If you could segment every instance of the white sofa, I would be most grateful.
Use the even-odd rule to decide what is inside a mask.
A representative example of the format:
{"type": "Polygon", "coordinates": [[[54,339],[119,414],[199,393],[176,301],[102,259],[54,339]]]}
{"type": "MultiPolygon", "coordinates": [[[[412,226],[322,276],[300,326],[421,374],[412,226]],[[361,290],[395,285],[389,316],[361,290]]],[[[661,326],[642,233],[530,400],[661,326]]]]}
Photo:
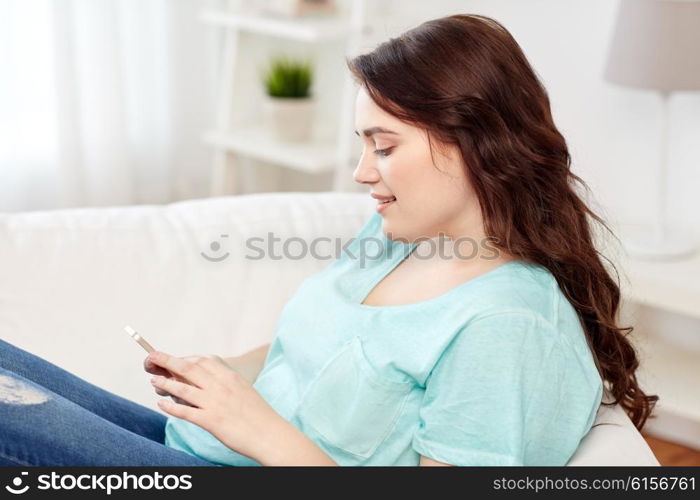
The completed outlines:
{"type": "MultiPolygon", "coordinates": [[[[237,355],[271,341],[279,312],[304,278],[325,268],[338,253],[330,244],[316,249],[328,258],[324,260],[308,256],[303,259],[251,259],[256,253],[244,245],[244,239],[256,236],[267,239],[268,231],[284,241],[295,235],[307,242],[323,235],[346,243],[375,210],[375,202],[367,194],[341,193],[279,192],[190,200],[171,204],[67,209],[16,213],[0,213],[0,338],[42,357],[103,388],[157,410],[155,394],[141,365],[146,353],[122,330],[127,323],[137,329],[158,349],[177,355],[215,353],[225,356],[237,355]]],[[[596,423],[610,423],[592,428],[568,465],[659,465],[651,450],[619,405],[613,409],[601,406],[596,423]]],[[[289,245],[289,253],[301,252],[301,246],[289,245]]]]}

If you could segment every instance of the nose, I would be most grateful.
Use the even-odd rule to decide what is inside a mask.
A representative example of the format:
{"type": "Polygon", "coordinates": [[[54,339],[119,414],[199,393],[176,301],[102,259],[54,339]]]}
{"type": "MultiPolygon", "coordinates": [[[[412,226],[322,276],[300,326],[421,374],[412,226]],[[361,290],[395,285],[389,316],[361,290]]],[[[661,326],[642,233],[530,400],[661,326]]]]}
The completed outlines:
{"type": "Polygon", "coordinates": [[[353,173],[353,177],[354,181],[361,184],[376,183],[380,179],[379,174],[372,161],[363,153],[353,173]]]}

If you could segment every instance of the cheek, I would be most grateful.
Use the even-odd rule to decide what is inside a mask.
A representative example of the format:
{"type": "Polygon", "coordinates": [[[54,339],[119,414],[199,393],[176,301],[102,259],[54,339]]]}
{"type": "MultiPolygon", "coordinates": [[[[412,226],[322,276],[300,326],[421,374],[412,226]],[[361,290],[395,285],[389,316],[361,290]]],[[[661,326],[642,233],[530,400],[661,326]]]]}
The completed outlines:
{"type": "Polygon", "coordinates": [[[422,161],[419,156],[406,149],[400,153],[396,153],[391,155],[379,163],[378,169],[385,184],[387,189],[398,198],[407,198],[414,195],[415,192],[421,192],[425,190],[420,187],[430,180],[430,176],[426,172],[429,166],[422,161]]]}
{"type": "Polygon", "coordinates": [[[452,168],[446,171],[447,166],[443,165],[437,166],[433,165],[429,152],[406,148],[400,149],[379,163],[377,167],[383,182],[387,190],[397,197],[397,205],[401,205],[403,210],[410,210],[415,206],[420,211],[427,209],[434,213],[449,211],[456,205],[463,205],[468,197],[463,173],[452,168]]]}
{"type": "Polygon", "coordinates": [[[452,173],[448,174],[439,170],[434,166],[428,163],[420,167],[402,172],[401,191],[395,192],[404,209],[411,211],[414,206],[417,212],[422,212],[427,218],[440,217],[449,217],[454,214],[462,212],[470,206],[470,200],[473,196],[468,190],[464,178],[459,176],[455,177],[452,173]]]}

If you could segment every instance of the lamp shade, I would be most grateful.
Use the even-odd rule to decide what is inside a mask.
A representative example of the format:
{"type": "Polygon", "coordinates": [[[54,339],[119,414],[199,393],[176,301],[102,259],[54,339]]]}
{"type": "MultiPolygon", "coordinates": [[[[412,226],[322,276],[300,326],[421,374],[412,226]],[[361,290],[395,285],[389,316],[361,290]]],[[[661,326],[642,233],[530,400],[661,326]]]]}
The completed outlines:
{"type": "Polygon", "coordinates": [[[700,0],[620,0],[612,38],[604,72],[605,80],[619,85],[665,91],[688,90],[700,90],[700,0]]]}

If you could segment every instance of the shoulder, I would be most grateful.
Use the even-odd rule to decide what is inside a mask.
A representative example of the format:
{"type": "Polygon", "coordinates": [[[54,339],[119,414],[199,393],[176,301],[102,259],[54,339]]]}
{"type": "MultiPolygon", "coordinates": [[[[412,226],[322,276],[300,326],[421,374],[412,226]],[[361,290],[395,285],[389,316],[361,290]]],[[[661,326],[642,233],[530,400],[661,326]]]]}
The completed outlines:
{"type": "MultiPolygon", "coordinates": [[[[519,262],[490,279],[488,285],[480,288],[467,308],[460,327],[454,334],[450,346],[461,359],[473,356],[482,361],[498,358],[497,364],[502,364],[502,369],[515,366],[530,366],[534,369],[544,362],[552,369],[568,370],[571,379],[579,375],[593,386],[600,382],[587,339],[587,334],[576,310],[561,290],[556,279],[549,270],[542,266],[519,262]],[[581,373],[574,373],[580,369],[581,373]]],[[[547,372],[538,368],[538,372],[547,372]]]]}
{"type": "Polygon", "coordinates": [[[449,380],[476,381],[484,387],[497,387],[501,390],[530,391],[529,399],[533,392],[549,393],[568,387],[573,391],[586,392],[588,387],[592,387],[595,393],[599,379],[591,353],[586,347],[583,330],[568,331],[564,328],[559,328],[538,312],[520,308],[473,317],[454,335],[433,364],[433,380],[435,372],[450,375],[442,375],[449,380]],[[572,338],[582,339],[580,344],[573,342],[572,338]]]}
{"type": "Polygon", "coordinates": [[[471,317],[456,334],[453,340],[451,348],[471,353],[481,359],[485,357],[499,357],[503,360],[545,358],[561,340],[560,332],[556,328],[548,319],[537,311],[523,307],[503,308],[495,312],[484,313],[471,317]]]}
{"type": "Polygon", "coordinates": [[[482,326],[505,321],[509,318],[520,318],[521,330],[527,324],[542,334],[555,335],[562,347],[574,350],[578,355],[587,358],[591,355],[586,332],[578,311],[566,296],[552,272],[542,265],[515,260],[511,266],[490,282],[490,286],[480,290],[465,318],[465,327],[483,320],[482,326]]]}
{"type": "Polygon", "coordinates": [[[545,266],[517,260],[508,262],[490,276],[472,288],[467,303],[463,306],[459,328],[454,330],[453,342],[477,343],[480,349],[496,352],[500,349],[528,349],[548,353],[558,344],[572,343],[580,348],[585,344],[585,336],[576,311],[561,290],[555,277],[545,266]]]}
{"type": "Polygon", "coordinates": [[[506,262],[493,272],[491,277],[475,286],[468,305],[465,309],[465,324],[488,319],[492,322],[515,317],[555,329],[559,329],[562,318],[569,323],[577,314],[561,290],[555,277],[547,268],[541,265],[520,260],[506,262]]]}

